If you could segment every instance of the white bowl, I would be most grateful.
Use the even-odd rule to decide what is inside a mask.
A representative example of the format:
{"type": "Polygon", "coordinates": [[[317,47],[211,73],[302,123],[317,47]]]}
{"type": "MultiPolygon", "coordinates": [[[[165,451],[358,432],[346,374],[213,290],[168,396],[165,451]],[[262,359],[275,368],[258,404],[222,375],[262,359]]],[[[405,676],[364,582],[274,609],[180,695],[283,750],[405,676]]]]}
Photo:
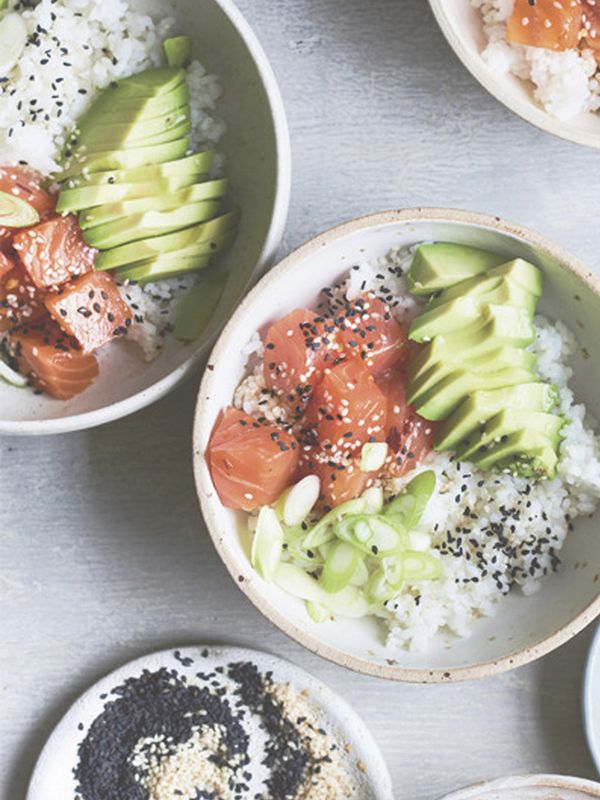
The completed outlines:
{"type": "Polygon", "coordinates": [[[581,519],[574,534],[568,537],[562,552],[564,569],[547,579],[538,593],[528,597],[515,593],[505,599],[496,617],[478,621],[469,639],[441,635],[426,653],[386,650],[376,623],[372,620],[339,620],[319,625],[309,621],[301,602],[260,578],[250,565],[241,535],[240,517],[223,507],[215,491],[203,455],[219,411],[231,401],[235,388],[244,375],[245,357],[242,352],[252,333],[295,307],[314,304],[320,288],[329,285],[355,262],[383,256],[392,248],[427,240],[455,241],[498,251],[509,257],[521,256],[539,265],[545,271],[546,285],[541,309],[551,317],[563,319],[577,333],[580,343],[592,356],[585,361],[580,352],[574,359],[574,389],[593,415],[600,419],[600,356],[600,280],[566,252],[536,234],[496,218],[467,212],[438,209],[416,209],[384,213],[359,219],[332,230],[307,243],[271,271],[244,300],[224,330],[212,354],[198,396],[194,433],[194,457],[197,488],[204,516],[218,552],[237,583],[259,610],[284,632],[314,652],[347,667],[384,678],[418,682],[439,682],[485,676],[516,667],[543,655],[568,640],[600,613],[600,540],[595,519],[581,519]]]}
{"type": "Polygon", "coordinates": [[[589,800],[600,797],[600,784],[590,780],[574,777],[549,774],[538,774],[506,777],[473,785],[445,796],[442,800],[589,800]]]}
{"type": "MultiPolygon", "coordinates": [[[[221,326],[228,318],[252,280],[272,263],[281,240],[288,212],[291,183],[291,157],[289,135],[284,108],[276,80],[263,49],[246,21],[231,0],[176,0],[178,29],[193,37],[196,55],[208,69],[218,75],[224,91],[218,110],[226,121],[227,133],[221,145],[227,159],[227,173],[232,183],[232,200],[243,209],[241,225],[235,246],[222,259],[223,267],[231,266],[231,276],[220,303],[202,337],[196,342],[183,344],[170,337],[163,353],[149,365],[129,347],[111,347],[102,352],[100,376],[88,390],[66,403],[12,387],[0,381],[0,433],[25,435],[59,433],[93,427],[132,413],[161,398],[189,375],[207,352],[221,326]]],[[[161,0],[137,0],[134,6],[152,10],[161,9],[161,0]]]]}
{"type": "Polygon", "coordinates": [[[584,677],[582,699],[584,726],[589,749],[597,771],[600,772],[600,626],[598,626],[589,648],[584,677]]]}
{"type": "Polygon", "coordinates": [[[534,125],[561,138],[583,145],[600,148],[600,114],[589,112],[583,113],[570,120],[562,121],[547,113],[534,97],[532,84],[509,74],[499,74],[491,69],[484,61],[481,54],[487,43],[483,30],[482,18],[479,10],[472,7],[469,0],[428,0],[439,25],[448,42],[465,66],[478,81],[498,100],[519,116],[534,125]]]}

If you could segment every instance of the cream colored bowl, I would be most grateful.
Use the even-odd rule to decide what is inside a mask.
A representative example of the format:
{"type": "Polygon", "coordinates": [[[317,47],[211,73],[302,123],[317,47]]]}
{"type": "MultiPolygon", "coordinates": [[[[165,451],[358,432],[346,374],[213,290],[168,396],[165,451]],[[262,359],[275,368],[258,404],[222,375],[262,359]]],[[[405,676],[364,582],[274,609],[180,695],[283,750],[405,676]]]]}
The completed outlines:
{"type": "Polygon", "coordinates": [[[487,43],[483,30],[481,12],[471,6],[470,0],[428,0],[440,27],[450,45],[468,70],[494,97],[515,113],[532,124],[554,135],[573,142],[591,147],[600,148],[600,114],[591,112],[583,113],[570,120],[562,121],[547,113],[534,97],[532,84],[521,80],[512,75],[499,74],[490,68],[482,59],[481,54],[487,43]]]}
{"type": "Polygon", "coordinates": [[[474,785],[445,796],[442,800],[589,800],[600,797],[600,784],[590,780],[567,776],[546,774],[507,777],[474,785]]]}
{"type": "Polygon", "coordinates": [[[592,356],[585,361],[580,351],[574,362],[574,389],[596,417],[600,419],[600,282],[587,268],[563,250],[535,233],[493,217],[442,209],[411,209],[384,213],[352,221],[321,235],[296,251],[265,276],[238,308],[214,348],[198,395],[194,433],[194,459],[197,488],[204,517],[217,550],[238,586],[267,618],[288,635],[316,653],[349,668],[380,677],[413,682],[439,682],[480,677],[510,669],[545,654],[571,638],[600,613],[600,539],[597,518],[581,519],[563,547],[564,569],[546,580],[538,593],[528,597],[513,592],[502,604],[496,617],[477,622],[469,639],[440,635],[428,651],[421,653],[385,649],[381,630],[373,620],[339,620],[318,625],[309,620],[302,603],[271,584],[265,583],[250,566],[246,549],[248,536],[241,536],[241,518],[222,506],[214,489],[203,454],[219,412],[229,404],[246,368],[243,350],[252,334],[296,307],[314,304],[320,289],[330,284],[356,262],[384,256],[392,248],[427,240],[453,241],[504,252],[508,258],[519,256],[538,264],[545,273],[546,287],[540,309],[551,317],[563,319],[577,334],[581,346],[592,356]]]}
{"type": "MultiPolygon", "coordinates": [[[[234,247],[222,259],[223,267],[231,266],[231,277],[218,307],[200,340],[185,345],[169,337],[162,355],[149,365],[131,348],[119,345],[101,352],[100,376],[88,390],[71,400],[64,402],[9,386],[0,380],[0,434],[42,434],[59,433],[92,427],[124,416],[142,408],[164,396],[198,367],[222,325],[226,321],[253,279],[272,263],[282,238],[289,204],[291,180],[291,152],[286,117],[277,83],[264,51],[248,24],[231,0],[176,0],[177,30],[193,37],[196,55],[209,71],[218,74],[223,91],[218,111],[227,124],[227,133],[220,147],[227,159],[227,172],[232,184],[232,198],[242,210],[241,228],[234,247]]],[[[133,7],[159,12],[166,7],[160,0],[132,0],[133,7]]]]}

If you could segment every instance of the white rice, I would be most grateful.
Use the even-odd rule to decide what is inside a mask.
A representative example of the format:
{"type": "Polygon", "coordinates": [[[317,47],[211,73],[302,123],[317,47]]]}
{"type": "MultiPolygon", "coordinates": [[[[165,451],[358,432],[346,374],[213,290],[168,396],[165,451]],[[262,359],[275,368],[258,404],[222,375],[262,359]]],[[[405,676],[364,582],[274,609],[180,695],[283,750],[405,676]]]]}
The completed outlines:
{"type": "MultiPolygon", "coordinates": [[[[532,480],[477,470],[468,463],[457,463],[451,453],[431,453],[416,469],[434,469],[438,485],[422,521],[423,529],[431,533],[443,565],[443,578],[413,585],[381,612],[390,648],[425,649],[438,632],[449,632],[462,637],[468,636],[476,619],[493,615],[508,592],[515,589],[529,595],[538,589],[542,579],[560,567],[560,550],[577,517],[593,513],[600,498],[600,443],[584,405],[576,403],[568,383],[573,374],[568,362],[578,345],[573,334],[561,321],[553,322],[540,315],[535,318],[536,340],[531,346],[538,358],[537,371],[541,379],[556,385],[560,393],[560,412],[571,421],[564,431],[557,478],[550,480],[532,480]]],[[[334,288],[334,297],[371,289],[381,294],[382,284],[400,293],[395,310],[399,319],[408,320],[416,314],[421,304],[409,295],[404,276],[386,274],[386,268],[395,267],[405,270],[412,260],[412,249],[396,250],[374,264],[361,264],[334,288]]],[[[249,374],[236,391],[233,404],[248,413],[263,416],[272,421],[287,421],[288,409],[265,388],[262,369],[262,345],[257,333],[248,343],[249,374]]],[[[384,489],[387,496],[398,493],[416,472],[397,479],[384,481],[384,489]]]]}
{"type": "MultiPolygon", "coordinates": [[[[8,7],[19,11],[26,24],[30,38],[15,68],[0,83],[0,165],[26,163],[46,176],[59,169],[58,159],[61,149],[79,117],[92,102],[97,92],[109,83],[163,63],[162,40],[175,32],[172,3],[166,0],[161,20],[132,10],[126,0],[41,0],[34,8],[22,10],[24,4],[12,0],[8,7]]],[[[126,286],[121,290],[125,298],[137,306],[134,311],[138,321],[130,328],[128,339],[139,344],[146,359],[151,360],[161,351],[165,336],[172,329],[177,301],[196,280],[194,276],[143,286],[126,286]]],[[[191,148],[196,150],[217,147],[226,126],[215,111],[221,90],[217,76],[208,74],[200,61],[193,61],[187,71],[192,117],[191,148]]],[[[213,174],[222,174],[223,156],[216,152],[213,174]]]]}
{"type": "Polygon", "coordinates": [[[546,49],[509,43],[507,39],[506,22],[512,13],[514,0],[471,0],[472,5],[481,11],[488,44],[481,55],[491,70],[497,74],[512,74],[523,80],[533,82],[535,98],[548,113],[562,120],[570,119],[583,111],[597,111],[600,107],[600,83],[597,76],[598,67],[592,49],[557,52],[546,49]]]}

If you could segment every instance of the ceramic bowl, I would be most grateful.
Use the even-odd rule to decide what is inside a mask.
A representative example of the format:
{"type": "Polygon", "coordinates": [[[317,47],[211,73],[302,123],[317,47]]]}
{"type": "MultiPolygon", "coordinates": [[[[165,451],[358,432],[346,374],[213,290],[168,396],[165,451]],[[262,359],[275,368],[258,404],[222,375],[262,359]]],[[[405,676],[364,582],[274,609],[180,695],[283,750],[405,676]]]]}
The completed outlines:
{"type": "Polygon", "coordinates": [[[589,749],[597,770],[600,772],[600,626],[598,626],[589,648],[583,684],[582,699],[584,726],[589,749]]]}
{"type": "Polygon", "coordinates": [[[541,309],[551,317],[560,318],[577,333],[581,347],[574,361],[574,389],[595,417],[600,418],[600,398],[597,391],[600,379],[600,281],[572,256],[537,234],[493,217],[443,209],[413,209],[385,213],[359,219],[323,234],[293,253],[269,273],[245,299],[224,330],[210,358],[198,397],[194,433],[194,454],[197,488],[206,523],[219,553],[236,582],[258,609],[284,632],[314,652],[351,669],[385,678],[417,682],[440,682],[486,676],[516,667],[543,655],[569,639],[600,613],[600,546],[596,519],[581,519],[563,548],[564,569],[544,582],[540,591],[529,597],[514,593],[504,600],[495,618],[477,621],[470,639],[442,636],[423,654],[385,648],[381,630],[373,620],[339,620],[319,625],[309,621],[301,602],[260,579],[250,566],[239,517],[222,506],[215,492],[203,454],[220,410],[231,402],[235,388],[244,375],[245,357],[242,352],[252,334],[296,307],[314,304],[321,287],[329,285],[356,262],[381,257],[393,248],[426,240],[452,241],[492,249],[512,258],[519,256],[538,264],[545,273],[546,286],[541,309]]]}
{"type": "MultiPolygon", "coordinates": [[[[119,418],[142,408],[162,397],[190,374],[206,354],[217,333],[253,279],[272,263],[282,237],[289,204],[291,177],[291,158],[289,136],[284,109],[277,83],[264,51],[248,24],[231,0],[175,0],[177,28],[193,37],[196,53],[208,70],[218,75],[223,89],[219,110],[227,125],[227,133],[221,146],[227,160],[227,171],[232,183],[232,196],[243,211],[241,226],[235,245],[222,259],[223,267],[231,266],[231,278],[210,323],[198,341],[184,345],[171,338],[159,358],[149,365],[131,348],[118,346],[101,353],[101,374],[89,389],[71,401],[63,402],[12,387],[0,381],[0,434],[49,434],[88,428],[119,418]]],[[[161,0],[136,0],[135,6],[154,11],[161,9],[161,0]]]]}
{"type": "Polygon", "coordinates": [[[483,782],[455,792],[445,796],[442,800],[589,800],[600,797],[600,784],[590,780],[567,776],[547,774],[506,777],[487,782],[483,782]]]}
{"type": "Polygon", "coordinates": [[[499,74],[488,66],[480,55],[487,43],[483,30],[482,18],[479,10],[472,7],[469,0],[430,0],[430,4],[439,25],[448,42],[464,65],[486,90],[512,111],[530,123],[545,131],[572,142],[596,148],[600,148],[600,115],[589,112],[583,113],[570,120],[562,121],[547,113],[534,97],[533,85],[510,74],[499,74]]]}

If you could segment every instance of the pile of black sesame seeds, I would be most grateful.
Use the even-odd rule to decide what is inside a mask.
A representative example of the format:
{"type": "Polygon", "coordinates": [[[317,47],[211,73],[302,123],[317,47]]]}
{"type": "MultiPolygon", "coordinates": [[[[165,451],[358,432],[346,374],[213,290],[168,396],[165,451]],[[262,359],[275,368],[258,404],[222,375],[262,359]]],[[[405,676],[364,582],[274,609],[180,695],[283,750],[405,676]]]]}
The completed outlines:
{"type": "MultiPolygon", "coordinates": [[[[178,800],[219,800],[223,796],[237,800],[293,800],[297,797],[313,796],[301,793],[327,762],[331,763],[337,744],[331,743],[327,732],[316,723],[310,726],[311,737],[322,740],[317,748],[311,747],[306,735],[307,716],[292,720],[278,698],[277,691],[282,685],[275,682],[271,672],[262,673],[254,663],[242,661],[190,673],[195,667],[193,659],[175,651],[175,657],[186,670],[161,668],[154,671],[144,670],[139,676],[129,678],[100,698],[105,701],[103,710],[90,725],[78,749],[78,762],[73,771],[76,784],[76,800],[178,800]],[[219,730],[219,749],[209,755],[199,752],[199,757],[223,769],[228,778],[222,792],[199,784],[193,796],[176,790],[164,795],[151,794],[140,778],[135,759],[136,745],[141,741],[160,742],[159,753],[166,758],[176,754],[179,747],[190,742],[195,730],[219,730]],[[252,745],[245,721],[249,716],[257,717],[264,741],[261,765],[254,764],[250,755],[252,745]],[[257,792],[254,772],[260,773],[261,788],[257,792]],[[331,753],[315,756],[315,752],[323,753],[323,743],[331,753]]],[[[209,651],[203,650],[201,656],[208,659],[209,651]]]]}

